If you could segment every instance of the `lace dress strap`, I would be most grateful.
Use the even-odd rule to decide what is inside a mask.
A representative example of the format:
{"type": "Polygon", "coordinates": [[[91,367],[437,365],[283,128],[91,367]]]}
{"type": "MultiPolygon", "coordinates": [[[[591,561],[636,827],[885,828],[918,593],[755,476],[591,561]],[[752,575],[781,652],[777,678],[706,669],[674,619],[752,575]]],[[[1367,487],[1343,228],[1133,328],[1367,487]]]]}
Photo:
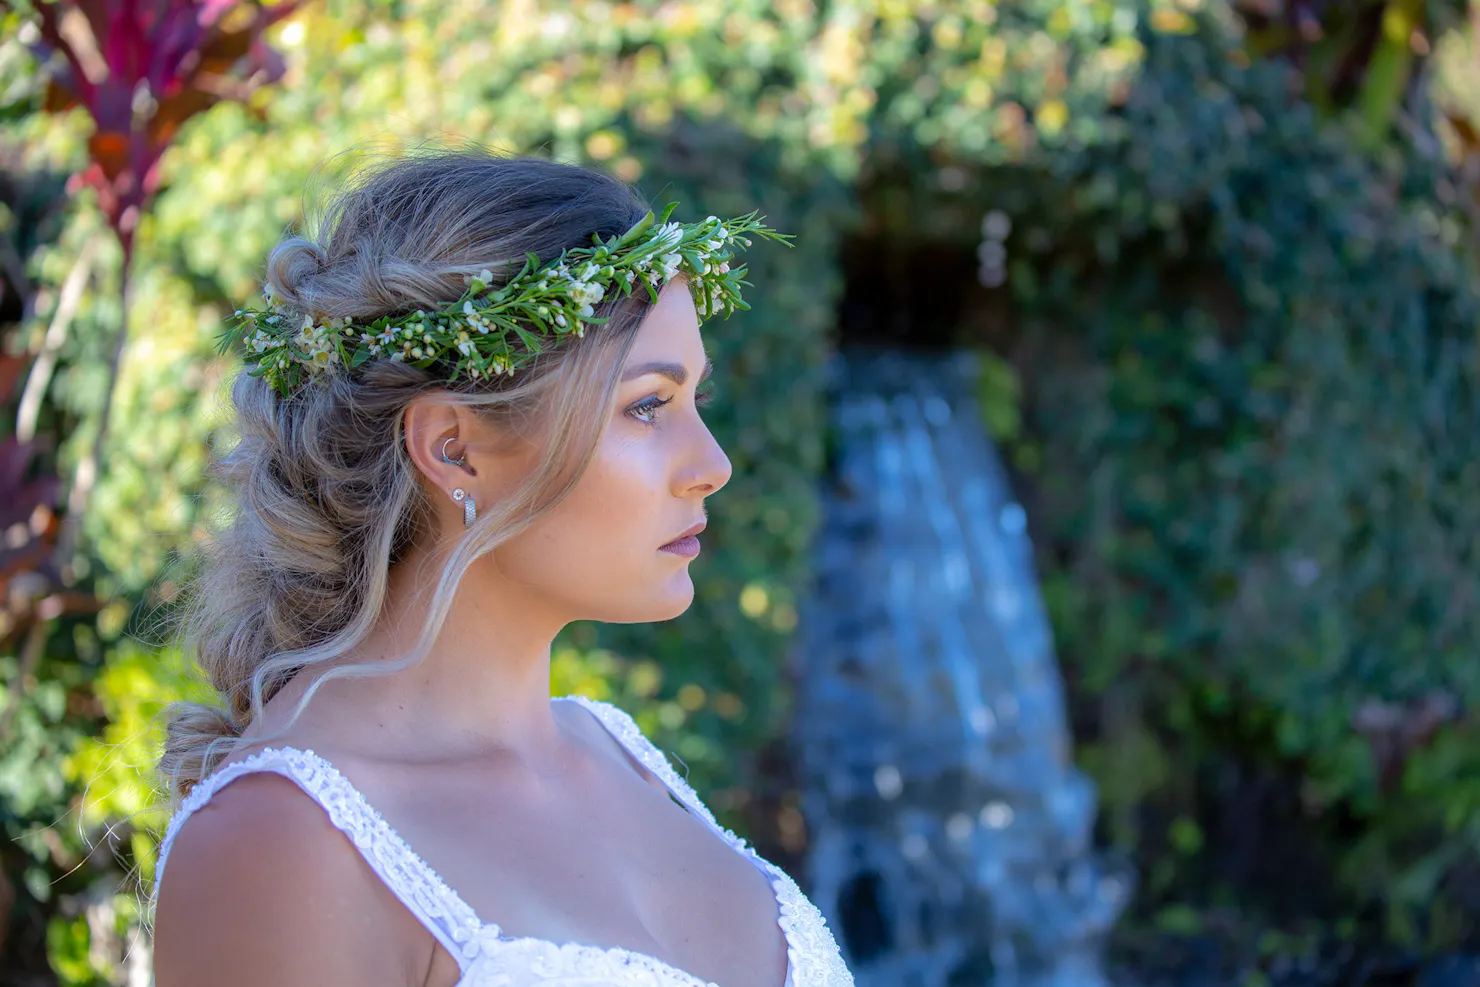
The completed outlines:
{"type": "Polygon", "coordinates": [[[171,847],[183,824],[219,791],[247,773],[270,772],[288,778],[323,808],[333,825],[343,832],[391,891],[441,943],[464,970],[479,953],[481,940],[491,932],[497,936],[497,927],[487,925],[397,833],[330,762],[309,750],[280,747],[268,748],[224,767],[202,781],[184,798],[168,826],[159,850],[154,889],[156,899],[171,847]]]}

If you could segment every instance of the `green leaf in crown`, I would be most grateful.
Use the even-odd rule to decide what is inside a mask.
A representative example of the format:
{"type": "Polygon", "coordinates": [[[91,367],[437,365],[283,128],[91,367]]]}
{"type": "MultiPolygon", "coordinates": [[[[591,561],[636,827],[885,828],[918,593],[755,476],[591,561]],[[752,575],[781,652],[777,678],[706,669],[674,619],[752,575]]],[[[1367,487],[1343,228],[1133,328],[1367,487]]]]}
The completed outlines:
{"type": "Polygon", "coordinates": [[[752,235],[785,243],[793,237],[765,227],[757,211],[724,222],[713,215],[698,223],[681,224],[667,220],[678,203],[670,203],[656,220],[651,212],[620,236],[603,239],[593,233],[593,246],[568,249],[545,266],[531,252],[519,273],[497,287],[488,269],[469,279],[469,289],[460,299],[438,311],[380,318],[361,326],[348,317],[316,325],[309,316],[300,324],[278,311],[237,310],[219,339],[222,353],[238,342],[245,347],[248,373],[261,377],[285,396],[322,375],[382,358],[424,368],[441,363],[452,367],[448,380],[475,380],[516,373],[547,347],[584,334],[586,326],[607,321],[594,315],[594,307],[615,291],[627,298],[639,283],[656,303],[659,289],[681,272],[687,276],[701,320],[747,308],[740,294],[746,267],[731,267],[732,248],[752,246],[752,235]]]}

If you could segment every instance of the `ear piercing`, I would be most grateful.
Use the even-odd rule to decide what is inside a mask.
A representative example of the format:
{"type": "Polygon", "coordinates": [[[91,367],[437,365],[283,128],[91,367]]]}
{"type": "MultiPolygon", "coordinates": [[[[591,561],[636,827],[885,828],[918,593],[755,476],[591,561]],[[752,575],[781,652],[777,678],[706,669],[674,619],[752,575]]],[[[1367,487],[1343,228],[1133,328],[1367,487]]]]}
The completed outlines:
{"type": "Polygon", "coordinates": [[[476,518],[476,509],[474,497],[464,489],[459,487],[452,492],[453,501],[462,503],[464,508],[464,519],[465,527],[471,527],[476,518]]]}
{"type": "MultiPolygon", "coordinates": [[[[452,491],[452,500],[463,504],[465,527],[471,527],[476,518],[476,509],[474,497],[460,486],[452,491]]],[[[441,458],[444,463],[459,466],[463,465],[465,461],[465,455],[454,460],[448,456],[447,447],[455,438],[449,437],[443,441],[441,449],[441,458]]]]}
{"type": "Polygon", "coordinates": [[[442,445],[441,458],[444,463],[460,466],[464,464],[465,460],[465,455],[455,460],[449,458],[447,451],[447,447],[454,439],[454,437],[448,437],[442,445]]]}

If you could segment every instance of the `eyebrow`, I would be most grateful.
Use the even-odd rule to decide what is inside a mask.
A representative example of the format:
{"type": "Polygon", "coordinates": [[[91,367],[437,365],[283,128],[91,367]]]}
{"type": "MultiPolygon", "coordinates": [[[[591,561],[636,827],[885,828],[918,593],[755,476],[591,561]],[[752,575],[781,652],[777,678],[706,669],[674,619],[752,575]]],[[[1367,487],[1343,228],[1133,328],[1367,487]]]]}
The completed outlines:
{"type": "MultiPolygon", "coordinates": [[[[634,380],[648,374],[656,373],[666,377],[681,387],[687,380],[689,375],[687,368],[681,364],[660,361],[641,364],[630,367],[624,372],[623,382],[634,380]]],[[[710,376],[713,370],[712,360],[707,359],[699,377],[699,384],[710,376]]]]}

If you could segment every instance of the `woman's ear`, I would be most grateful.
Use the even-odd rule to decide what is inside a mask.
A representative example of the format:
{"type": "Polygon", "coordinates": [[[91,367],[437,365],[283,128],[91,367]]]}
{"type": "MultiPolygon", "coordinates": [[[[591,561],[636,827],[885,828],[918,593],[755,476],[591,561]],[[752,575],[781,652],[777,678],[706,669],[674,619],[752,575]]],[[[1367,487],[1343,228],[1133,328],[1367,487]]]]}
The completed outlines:
{"type": "Polygon", "coordinates": [[[487,454],[480,449],[487,449],[486,428],[467,407],[439,399],[436,393],[417,397],[409,403],[403,419],[403,434],[408,454],[424,481],[451,504],[456,488],[477,495],[480,491],[473,489],[478,473],[478,460],[487,454]]]}

